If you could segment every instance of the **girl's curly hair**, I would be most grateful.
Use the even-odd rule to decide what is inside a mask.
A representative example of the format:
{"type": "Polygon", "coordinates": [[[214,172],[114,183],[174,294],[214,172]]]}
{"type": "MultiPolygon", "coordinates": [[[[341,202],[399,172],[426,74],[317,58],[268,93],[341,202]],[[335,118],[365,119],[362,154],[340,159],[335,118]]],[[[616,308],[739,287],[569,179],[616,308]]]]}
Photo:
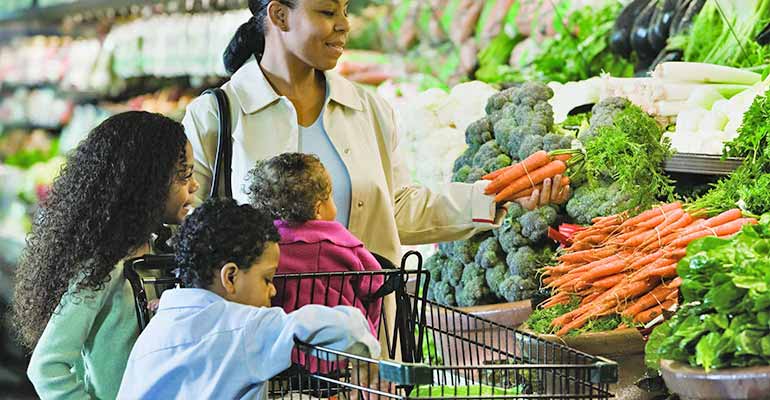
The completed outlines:
{"type": "Polygon", "coordinates": [[[228,262],[233,262],[242,269],[247,269],[262,256],[265,246],[269,242],[279,243],[280,236],[271,216],[248,205],[239,205],[232,199],[215,199],[208,199],[198,207],[185,220],[175,237],[176,250],[175,257],[178,275],[185,287],[206,288],[212,284],[215,270],[220,268],[228,262]]]}
{"type": "Polygon", "coordinates": [[[255,208],[267,210],[275,219],[281,219],[290,223],[302,223],[314,219],[316,215],[316,206],[318,202],[327,200],[331,194],[332,185],[323,165],[317,156],[309,154],[297,153],[284,153],[267,160],[259,160],[249,174],[249,194],[251,203],[255,208]]]}
{"type": "Polygon", "coordinates": [[[93,129],[68,157],[66,165],[52,184],[50,195],[38,211],[17,271],[13,309],[21,341],[31,348],[37,343],[45,327],[71,285],[75,284],[74,292],[87,289],[101,290],[109,280],[109,275],[119,261],[148,241],[152,231],[160,225],[171,184],[185,173],[179,169],[186,161],[185,147],[187,140],[182,125],[159,114],[134,111],[112,116],[93,129]]]}

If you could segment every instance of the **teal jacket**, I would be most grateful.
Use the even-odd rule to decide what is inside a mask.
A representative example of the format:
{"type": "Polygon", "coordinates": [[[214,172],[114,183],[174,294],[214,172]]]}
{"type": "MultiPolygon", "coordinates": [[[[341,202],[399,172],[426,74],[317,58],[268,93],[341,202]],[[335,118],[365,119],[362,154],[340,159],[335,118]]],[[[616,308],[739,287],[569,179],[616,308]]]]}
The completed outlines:
{"type": "Polygon", "coordinates": [[[41,399],[112,399],[116,398],[129,355],[139,333],[132,291],[129,284],[123,275],[123,264],[121,260],[110,274],[110,279],[101,290],[83,290],[73,294],[74,285],[63,297],[59,306],[50,319],[33,353],[27,373],[41,399]]]}

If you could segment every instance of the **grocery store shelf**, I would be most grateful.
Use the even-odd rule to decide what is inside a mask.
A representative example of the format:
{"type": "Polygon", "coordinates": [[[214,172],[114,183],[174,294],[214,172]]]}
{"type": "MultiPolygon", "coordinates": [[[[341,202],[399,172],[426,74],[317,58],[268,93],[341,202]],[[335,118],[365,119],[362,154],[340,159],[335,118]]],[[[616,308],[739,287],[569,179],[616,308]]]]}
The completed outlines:
{"type": "Polygon", "coordinates": [[[0,15],[0,24],[28,22],[56,22],[66,17],[79,15],[85,19],[101,15],[120,15],[139,14],[144,6],[158,6],[167,12],[182,11],[190,12],[195,11],[220,10],[246,7],[246,0],[77,0],[70,3],[41,7],[34,7],[0,15]]]}
{"type": "Polygon", "coordinates": [[[678,153],[667,160],[664,166],[665,171],[670,172],[695,174],[702,175],[728,175],[742,164],[742,160],[738,158],[729,158],[722,161],[721,156],[715,155],[678,153]]]}

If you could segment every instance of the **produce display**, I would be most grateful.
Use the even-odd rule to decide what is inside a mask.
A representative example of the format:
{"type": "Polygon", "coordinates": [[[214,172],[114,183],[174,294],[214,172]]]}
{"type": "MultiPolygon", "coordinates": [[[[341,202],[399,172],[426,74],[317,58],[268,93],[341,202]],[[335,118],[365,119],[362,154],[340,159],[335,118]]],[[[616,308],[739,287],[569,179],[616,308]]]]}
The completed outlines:
{"type": "Polygon", "coordinates": [[[766,216],[756,225],[744,227],[741,232],[729,239],[721,239],[710,237],[693,242],[688,246],[686,257],[678,263],[677,270],[682,282],[680,287],[683,303],[674,316],[653,331],[646,345],[646,362],[649,368],[657,370],[661,359],[679,361],[709,371],[715,369],[767,365],[770,358],[770,290],[768,286],[768,269],[770,265],[770,219],[766,216]]]}

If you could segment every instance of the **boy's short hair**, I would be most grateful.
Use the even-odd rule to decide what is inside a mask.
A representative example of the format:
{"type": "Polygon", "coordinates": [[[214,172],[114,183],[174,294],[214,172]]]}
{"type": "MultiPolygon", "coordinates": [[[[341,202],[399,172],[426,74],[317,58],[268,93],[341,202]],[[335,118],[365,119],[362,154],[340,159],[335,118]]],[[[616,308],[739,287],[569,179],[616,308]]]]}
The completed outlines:
{"type": "Polygon", "coordinates": [[[310,154],[296,153],[284,153],[267,160],[259,160],[249,174],[249,193],[251,204],[258,208],[270,212],[274,218],[283,220],[292,223],[302,223],[314,219],[316,215],[316,206],[318,202],[327,200],[331,194],[332,186],[324,167],[318,157],[310,154]]]}
{"type": "Polygon", "coordinates": [[[238,205],[233,199],[209,199],[199,206],[184,221],[176,236],[175,260],[178,268],[178,275],[185,287],[206,288],[213,283],[214,271],[219,269],[228,262],[233,262],[242,269],[248,269],[262,254],[268,242],[280,242],[280,237],[270,215],[249,205],[238,205]]]}

